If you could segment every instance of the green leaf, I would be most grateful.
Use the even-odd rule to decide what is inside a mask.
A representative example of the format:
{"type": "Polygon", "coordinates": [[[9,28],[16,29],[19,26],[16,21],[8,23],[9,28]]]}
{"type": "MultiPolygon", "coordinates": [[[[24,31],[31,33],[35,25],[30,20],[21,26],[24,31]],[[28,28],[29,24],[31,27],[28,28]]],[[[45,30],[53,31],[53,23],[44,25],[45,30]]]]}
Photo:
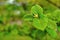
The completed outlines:
{"type": "Polygon", "coordinates": [[[60,33],[60,26],[57,27],[57,28],[60,33]]]}
{"type": "Polygon", "coordinates": [[[57,30],[57,26],[55,21],[49,19],[48,22],[48,28],[55,30],[57,30]]]}
{"type": "Polygon", "coordinates": [[[48,14],[47,17],[55,21],[60,21],[60,10],[55,10],[54,12],[50,13],[49,12],[49,16],[48,14]]]}
{"type": "Polygon", "coordinates": [[[51,37],[56,38],[57,36],[57,32],[56,31],[49,28],[46,29],[46,30],[51,37]]]}
{"type": "Polygon", "coordinates": [[[38,37],[36,36],[38,31],[38,30],[32,30],[31,35],[33,38],[38,37]]]}
{"type": "Polygon", "coordinates": [[[38,29],[43,31],[43,29],[44,31],[47,26],[47,21],[48,23],[47,18],[43,18],[39,19],[35,18],[33,20],[33,26],[38,29]]]}
{"type": "Polygon", "coordinates": [[[32,7],[31,10],[32,14],[43,14],[43,9],[38,5],[36,5],[32,7]]]}
{"type": "Polygon", "coordinates": [[[26,15],[22,18],[26,21],[32,21],[33,17],[34,16],[28,14],[26,15]]]}
{"type": "Polygon", "coordinates": [[[57,10],[53,12],[53,16],[59,21],[60,21],[60,10],[57,10]]]}
{"type": "Polygon", "coordinates": [[[34,5],[36,6],[33,6],[31,10],[33,12],[31,13],[35,15],[32,16],[39,17],[39,19],[33,18],[33,26],[38,29],[40,30],[44,30],[46,28],[48,20],[46,16],[43,14],[43,9],[38,5],[34,5]]]}
{"type": "Polygon", "coordinates": [[[39,39],[43,39],[46,35],[46,31],[41,31],[40,29],[37,33],[37,36],[39,39]]]}

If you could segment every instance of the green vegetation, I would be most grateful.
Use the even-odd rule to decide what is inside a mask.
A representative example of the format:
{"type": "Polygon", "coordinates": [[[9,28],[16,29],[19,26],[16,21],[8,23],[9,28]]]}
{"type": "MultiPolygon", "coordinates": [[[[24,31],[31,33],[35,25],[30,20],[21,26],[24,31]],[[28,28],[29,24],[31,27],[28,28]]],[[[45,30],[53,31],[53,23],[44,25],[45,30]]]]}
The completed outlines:
{"type": "MultiPolygon", "coordinates": [[[[26,0],[28,1],[21,0],[17,0],[15,1],[16,3],[11,4],[7,3],[0,5],[0,40],[60,40],[60,11],[59,6],[60,8],[59,4],[59,0],[58,2],[58,6],[55,2],[57,1],[47,0],[42,0],[44,1],[40,0],[26,0]],[[20,5],[19,3],[20,1],[20,5]],[[54,3],[51,3],[52,2],[54,3]]],[[[4,3],[4,0],[0,0],[3,1],[4,3]]]]}

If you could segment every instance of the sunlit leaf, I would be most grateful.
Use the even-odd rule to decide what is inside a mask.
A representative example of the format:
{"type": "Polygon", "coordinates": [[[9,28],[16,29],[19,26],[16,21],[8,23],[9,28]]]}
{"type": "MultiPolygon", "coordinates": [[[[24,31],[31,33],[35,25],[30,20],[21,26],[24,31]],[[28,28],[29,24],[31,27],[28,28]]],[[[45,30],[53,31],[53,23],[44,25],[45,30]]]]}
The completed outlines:
{"type": "Polygon", "coordinates": [[[56,22],[50,19],[49,21],[48,19],[48,28],[50,28],[54,30],[57,30],[57,26],[56,22]]]}
{"type": "Polygon", "coordinates": [[[56,31],[49,28],[46,29],[46,30],[49,35],[54,38],[58,37],[57,36],[57,32],[56,31]]]}
{"type": "Polygon", "coordinates": [[[43,9],[38,5],[36,5],[32,7],[31,10],[32,14],[36,14],[37,15],[38,14],[39,15],[43,14],[43,9]]]}
{"type": "Polygon", "coordinates": [[[33,21],[33,26],[38,29],[43,31],[43,29],[44,31],[47,26],[47,21],[48,23],[47,19],[43,18],[39,19],[34,18],[33,21]]]}

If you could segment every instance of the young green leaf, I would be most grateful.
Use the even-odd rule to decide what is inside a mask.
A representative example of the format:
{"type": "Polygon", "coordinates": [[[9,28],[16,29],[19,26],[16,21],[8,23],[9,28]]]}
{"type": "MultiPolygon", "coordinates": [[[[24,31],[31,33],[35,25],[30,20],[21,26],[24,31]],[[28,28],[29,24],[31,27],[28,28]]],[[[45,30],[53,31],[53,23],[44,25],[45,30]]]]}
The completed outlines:
{"type": "Polygon", "coordinates": [[[36,5],[32,7],[31,10],[32,14],[43,14],[43,9],[38,5],[36,5]]]}
{"type": "Polygon", "coordinates": [[[49,28],[46,29],[46,30],[49,35],[54,38],[58,37],[57,36],[57,32],[56,31],[49,28]]]}
{"type": "Polygon", "coordinates": [[[36,6],[33,6],[31,10],[34,18],[33,19],[33,26],[38,29],[40,30],[44,30],[46,28],[47,24],[48,21],[46,20],[48,20],[46,16],[43,14],[43,9],[38,5],[34,5],[36,6]]]}
{"type": "Polygon", "coordinates": [[[47,15],[47,17],[55,21],[60,21],[60,10],[57,10],[52,13],[49,13],[49,15],[47,15]]]}
{"type": "Polygon", "coordinates": [[[38,29],[43,31],[43,29],[44,31],[47,26],[47,21],[48,23],[47,18],[43,18],[39,19],[35,18],[33,20],[33,26],[38,29]]]}
{"type": "Polygon", "coordinates": [[[57,27],[56,22],[50,19],[48,21],[48,28],[55,30],[57,30],[57,27]]]}

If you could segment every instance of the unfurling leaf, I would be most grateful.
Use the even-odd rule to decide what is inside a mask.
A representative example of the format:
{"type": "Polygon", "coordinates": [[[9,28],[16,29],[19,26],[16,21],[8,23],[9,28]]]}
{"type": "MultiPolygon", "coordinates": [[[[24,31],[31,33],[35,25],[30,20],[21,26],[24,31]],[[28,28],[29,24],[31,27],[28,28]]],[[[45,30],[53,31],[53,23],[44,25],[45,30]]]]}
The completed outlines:
{"type": "Polygon", "coordinates": [[[32,7],[31,10],[32,14],[40,15],[43,14],[43,9],[38,5],[36,5],[32,7]]]}

